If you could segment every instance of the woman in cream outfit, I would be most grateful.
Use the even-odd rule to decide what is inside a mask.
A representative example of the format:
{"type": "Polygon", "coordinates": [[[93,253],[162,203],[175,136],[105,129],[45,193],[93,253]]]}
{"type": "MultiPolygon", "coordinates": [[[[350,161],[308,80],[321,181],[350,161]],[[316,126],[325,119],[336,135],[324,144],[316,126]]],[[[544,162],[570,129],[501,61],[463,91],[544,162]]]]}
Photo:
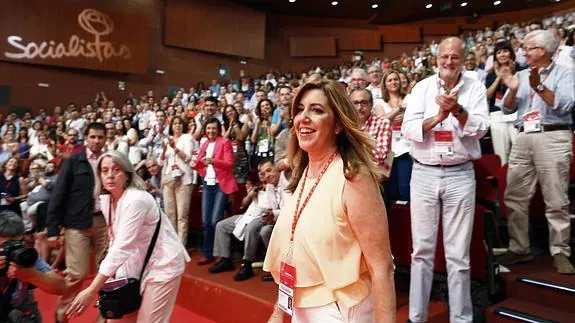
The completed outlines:
{"type": "Polygon", "coordinates": [[[187,125],[181,117],[174,117],[171,122],[169,130],[170,138],[166,138],[160,159],[163,164],[162,173],[162,183],[164,204],[165,212],[179,236],[184,246],[187,242],[188,232],[188,217],[193,185],[193,171],[189,164],[192,159],[193,149],[193,137],[187,133],[187,125]]]}
{"type": "MultiPolygon", "coordinates": [[[[274,229],[265,259],[264,270],[269,272],[279,284],[281,262],[287,259],[284,255],[293,245],[290,263],[296,267],[292,322],[352,322],[356,323],[379,322],[396,322],[396,308],[392,258],[390,249],[386,211],[378,189],[379,171],[371,153],[375,143],[358,127],[358,115],[351,102],[338,83],[331,81],[320,81],[305,84],[294,99],[292,113],[294,134],[290,142],[289,157],[293,170],[288,190],[294,194],[285,203],[274,229]],[[295,220],[296,208],[299,215],[291,243],[292,225],[295,220]]],[[[282,322],[281,310],[276,306],[269,322],[282,322]]]]}

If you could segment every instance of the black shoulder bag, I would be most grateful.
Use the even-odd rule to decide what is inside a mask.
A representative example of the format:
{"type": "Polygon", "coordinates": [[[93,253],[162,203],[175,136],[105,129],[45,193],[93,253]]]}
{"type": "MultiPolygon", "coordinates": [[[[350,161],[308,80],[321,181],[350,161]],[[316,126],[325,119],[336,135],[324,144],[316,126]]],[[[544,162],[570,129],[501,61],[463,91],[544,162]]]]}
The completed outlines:
{"type": "MultiPolygon", "coordinates": [[[[99,295],[100,297],[97,305],[103,318],[108,319],[119,319],[128,314],[138,311],[141,305],[142,299],[140,292],[141,281],[147,264],[153,251],[159,232],[161,222],[162,214],[161,210],[159,208],[159,219],[153,236],[150,243],[139,279],[133,278],[129,278],[119,285],[111,287],[105,287],[99,290],[99,295]]],[[[111,225],[110,220],[108,225],[111,225]]],[[[109,215],[110,218],[111,211],[109,215]]]]}

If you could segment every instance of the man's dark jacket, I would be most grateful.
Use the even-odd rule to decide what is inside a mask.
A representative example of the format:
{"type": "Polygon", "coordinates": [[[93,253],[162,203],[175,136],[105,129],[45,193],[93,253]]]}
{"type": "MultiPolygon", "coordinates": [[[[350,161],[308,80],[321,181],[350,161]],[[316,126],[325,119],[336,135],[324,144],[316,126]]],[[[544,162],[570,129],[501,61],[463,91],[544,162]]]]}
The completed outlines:
{"type": "Polygon", "coordinates": [[[55,187],[53,189],[48,208],[47,220],[48,238],[60,235],[60,228],[88,229],[92,227],[94,210],[94,199],[93,195],[94,191],[95,180],[92,168],[85,151],[82,151],[71,156],[64,162],[55,187]]]}

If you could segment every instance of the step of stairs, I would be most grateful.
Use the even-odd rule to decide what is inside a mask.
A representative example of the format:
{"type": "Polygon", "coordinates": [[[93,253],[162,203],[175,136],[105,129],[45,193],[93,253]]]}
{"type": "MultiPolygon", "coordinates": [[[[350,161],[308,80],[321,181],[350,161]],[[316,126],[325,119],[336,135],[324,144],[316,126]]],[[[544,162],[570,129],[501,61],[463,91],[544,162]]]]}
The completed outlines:
{"type": "Polygon", "coordinates": [[[491,306],[486,311],[486,323],[526,322],[529,323],[571,323],[575,322],[575,313],[563,311],[553,308],[519,300],[511,298],[506,299],[506,300],[491,306]]]}

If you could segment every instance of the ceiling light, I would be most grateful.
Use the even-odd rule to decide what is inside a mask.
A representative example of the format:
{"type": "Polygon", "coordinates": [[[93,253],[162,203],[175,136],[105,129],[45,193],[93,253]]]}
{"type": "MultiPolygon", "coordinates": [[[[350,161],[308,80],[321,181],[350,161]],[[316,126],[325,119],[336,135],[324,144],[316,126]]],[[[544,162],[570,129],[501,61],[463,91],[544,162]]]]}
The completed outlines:
{"type": "Polygon", "coordinates": [[[466,2],[462,2],[461,5],[461,7],[465,7],[469,4],[466,2]]]}
{"type": "Polygon", "coordinates": [[[497,6],[497,5],[501,4],[501,1],[499,0],[497,0],[493,2],[493,5],[497,6]]]}
{"type": "Polygon", "coordinates": [[[333,6],[335,6],[339,3],[336,1],[332,1],[331,4],[333,6]]]}
{"type": "Polygon", "coordinates": [[[290,3],[293,3],[297,0],[289,0],[290,3]]]}
{"type": "Polygon", "coordinates": [[[372,4],[371,7],[373,9],[377,9],[378,8],[378,4],[372,4]]]}
{"type": "Polygon", "coordinates": [[[433,8],[431,7],[434,6],[430,3],[425,6],[427,9],[433,8]]]}

